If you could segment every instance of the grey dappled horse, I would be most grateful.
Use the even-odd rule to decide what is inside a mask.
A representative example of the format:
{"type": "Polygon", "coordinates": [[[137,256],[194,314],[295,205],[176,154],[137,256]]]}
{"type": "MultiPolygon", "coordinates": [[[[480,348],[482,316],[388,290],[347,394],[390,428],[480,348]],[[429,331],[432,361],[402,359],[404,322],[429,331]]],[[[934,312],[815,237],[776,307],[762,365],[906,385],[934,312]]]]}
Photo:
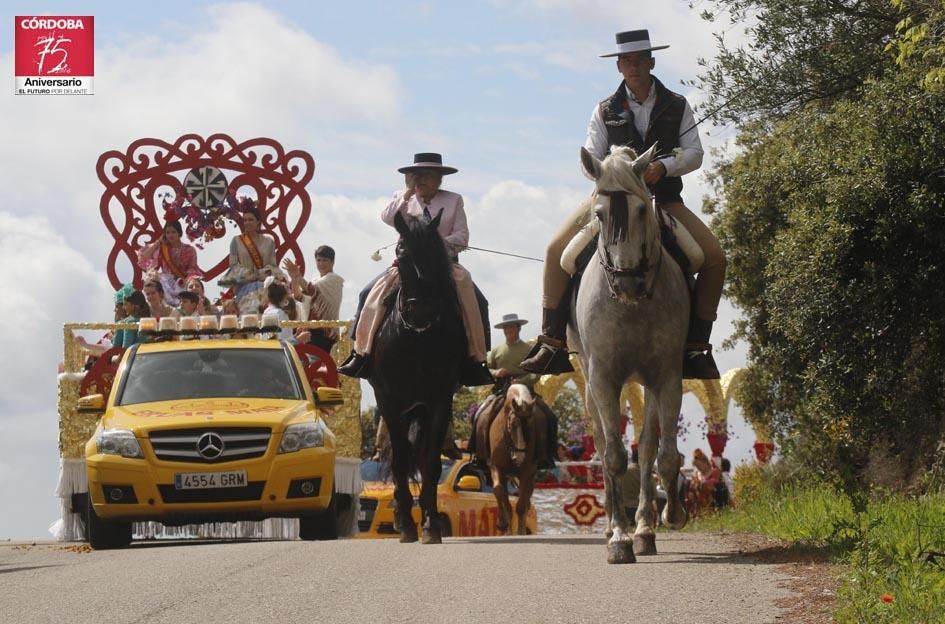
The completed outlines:
{"type": "Polygon", "coordinates": [[[633,563],[637,555],[655,554],[655,484],[651,471],[658,447],[658,473],[668,497],[662,520],[669,528],[680,529],[688,519],[677,493],[676,484],[681,462],[677,449],[677,421],[682,399],[682,361],[689,316],[688,282],[677,264],[662,247],[659,226],[650,195],[641,177],[653,156],[653,147],[638,158],[631,148],[615,147],[602,162],[582,148],[581,157],[584,168],[596,181],[591,218],[601,222],[596,252],[585,271],[573,306],[567,340],[577,348],[586,379],[586,405],[594,421],[604,471],[605,506],[612,535],[608,543],[608,563],[633,563]],[[635,531],[631,537],[620,480],[627,468],[628,455],[621,438],[619,394],[624,383],[634,375],[645,388],[645,418],[639,444],[641,483],[635,531]]]}

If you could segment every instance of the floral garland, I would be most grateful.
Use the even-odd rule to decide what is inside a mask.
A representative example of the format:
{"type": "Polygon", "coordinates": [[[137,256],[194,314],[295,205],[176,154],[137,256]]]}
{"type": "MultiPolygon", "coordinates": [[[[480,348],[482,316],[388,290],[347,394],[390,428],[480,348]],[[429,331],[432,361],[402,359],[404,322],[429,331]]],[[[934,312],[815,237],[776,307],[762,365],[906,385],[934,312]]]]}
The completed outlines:
{"type": "Polygon", "coordinates": [[[237,197],[230,191],[220,204],[211,207],[201,208],[192,203],[191,198],[188,194],[178,194],[169,199],[169,193],[162,198],[165,221],[176,220],[182,221],[186,224],[185,231],[187,236],[199,249],[203,249],[204,244],[223,237],[226,233],[226,220],[228,219],[238,226],[242,226],[242,213],[255,207],[255,203],[252,198],[245,196],[237,197]]]}

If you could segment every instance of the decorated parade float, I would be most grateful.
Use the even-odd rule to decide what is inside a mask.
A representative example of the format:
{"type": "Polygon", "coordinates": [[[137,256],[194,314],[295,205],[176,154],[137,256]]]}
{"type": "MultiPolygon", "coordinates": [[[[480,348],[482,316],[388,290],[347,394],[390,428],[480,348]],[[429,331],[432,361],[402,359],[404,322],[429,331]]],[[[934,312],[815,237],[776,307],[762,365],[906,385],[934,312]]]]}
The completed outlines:
{"type": "MultiPolygon", "coordinates": [[[[102,153],[95,168],[104,188],[99,205],[101,218],[114,243],[106,256],[106,277],[116,293],[116,309],[123,295],[153,279],[162,282],[165,306],[196,277],[202,302],[220,309],[183,319],[157,313],[139,323],[115,322],[67,323],[63,329],[63,358],[58,385],[60,469],[57,491],[61,504],[61,516],[50,529],[57,539],[66,541],[86,538],[88,487],[87,444],[94,452],[97,427],[99,450],[113,441],[102,440],[100,422],[109,397],[116,397],[113,382],[128,365],[122,346],[111,346],[114,333],[140,330],[172,340],[184,333],[197,340],[214,340],[236,331],[253,342],[276,334],[255,333],[261,330],[330,330],[341,334],[330,355],[313,345],[296,344],[289,360],[303,366],[305,380],[312,389],[333,388],[343,396],[343,405],[318,409],[334,443],[334,492],[337,497],[338,534],[357,532],[360,452],[360,387],[357,380],[338,379],[333,360],[343,359],[352,347],[343,330],[347,324],[336,320],[275,321],[275,327],[261,327],[274,322],[257,314],[262,282],[234,271],[230,257],[238,246],[235,237],[228,254],[211,244],[228,236],[240,236],[247,213],[257,210],[259,229],[272,249],[248,241],[242,249],[262,275],[281,273],[282,260],[289,259],[304,273],[306,262],[298,240],[311,214],[311,199],[306,189],[314,174],[314,159],[302,150],[287,151],[276,141],[260,137],[239,143],[227,135],[200,136],[191,134],[170,142],[153,139],[136,140],[125,150],[102,153]],[[177,221],[191,245],[171,245],[163,236],[166,222],[177,221]],[[210,293],[215,281],[223,290],[218,299],[210,293]],[[201,250],[198,263],[193,247],[201,250]]],[[[300,535],[299,518],[271,518],[266,520],[168,526],[154,521],[134,523],[132,531],[137,538],[184,537],[239,537],[294,538],[300,535]]],[[[103,493],[115,502],[132,493],[116,487],[103,493]]],[[[145,454],[155,453],[154,437],[141,444],[145,454]]],[[[299,305],[300,319],[308,318],[309,299],[299,305]]],[[[300,482],[301,494],[290,491],[287,497],[304,496],[307,483],[300,482]]],[[[176,489],[186,492],[187,483],[178,476],[176,489]]],[[[307,392],[315,401],[330,394],[307,392]]],[[[286,450],[286,430],[279,452],[286,450]]]]}

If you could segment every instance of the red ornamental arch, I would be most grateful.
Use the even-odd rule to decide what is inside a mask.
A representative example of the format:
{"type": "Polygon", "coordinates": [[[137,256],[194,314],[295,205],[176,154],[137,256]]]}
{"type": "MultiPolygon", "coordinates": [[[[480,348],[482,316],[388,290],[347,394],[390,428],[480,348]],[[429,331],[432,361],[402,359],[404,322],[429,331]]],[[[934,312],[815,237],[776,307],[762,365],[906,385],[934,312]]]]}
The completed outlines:
{"type": "MultiPolygon", "coordinates": [[[[97,161],[96,172],[105,189],[100,200],[101,217],[114,241],[106,262],[108,279],[116,290],[123,285],[116,268],[120,257],[125,257],[133,268],[133,282],[140,287],[142,271],[137,264],[136,252],[161,232],[164,222],[164,208],[160,190],[170,188],[178,198],[186,197],[183,179],[188,172],[201,167],[213,167],[225,173],[228,181],[227,191],[234,195],[245,195],[242,191],[248,188],[255,192],[257,206],[262,219],[261,230],[274,239],[277,260],[290,254],[304,272],[304,256],[298,245],[298,239],[311,214],[311,199],[306,189],[314,174],[315,162],[310,154],[302,150],[286,151],[279,142],[268,138],[255,138],[239,143],[227,134],[214,134],[205,138],[196,134],[185,134],[172,143],[153,138],[135,140],[124,152],[113,150],[103,153],[97,161]],[[125,219],[118,225],[113,218],[116,201],[125,219]],[[289,223],[290,213],[298,206],[298,214],[294,223],[289,223]]],[[[206,280],[213,280],[228,268],[228,259],[225,255],[208,268],[206,259],[201,260],[206,280]]]]}

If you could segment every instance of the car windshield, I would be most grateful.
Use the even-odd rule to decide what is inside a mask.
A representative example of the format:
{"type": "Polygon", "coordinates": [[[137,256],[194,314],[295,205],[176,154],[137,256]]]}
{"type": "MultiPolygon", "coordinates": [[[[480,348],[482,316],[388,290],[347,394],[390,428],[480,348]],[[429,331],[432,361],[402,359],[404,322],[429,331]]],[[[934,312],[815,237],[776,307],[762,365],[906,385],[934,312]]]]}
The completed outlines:
{"type": "MultiPolygon", "coordinates": [[[[389,481],[391,477],[389,466],[381,462],[374,460],[363,460],[360,469],[362,481],[382,482],[389,481]]],[[[443,483],[448,475],[450,469],[454,463],[454,460],[443,459],[441,473],[439,483],[443,483]]],[[[415,478],[419,481],[419,474],[415,478]]]]}
{"type": "Polygon", "coordinates": [[[137,354],[131,362],[122,385],[122,392],[116,404],[124,405],[171,400],[203,398],[237,397],[300,400],[303,396],[291,361],[282,349],[192,349],[137,354]]]}

